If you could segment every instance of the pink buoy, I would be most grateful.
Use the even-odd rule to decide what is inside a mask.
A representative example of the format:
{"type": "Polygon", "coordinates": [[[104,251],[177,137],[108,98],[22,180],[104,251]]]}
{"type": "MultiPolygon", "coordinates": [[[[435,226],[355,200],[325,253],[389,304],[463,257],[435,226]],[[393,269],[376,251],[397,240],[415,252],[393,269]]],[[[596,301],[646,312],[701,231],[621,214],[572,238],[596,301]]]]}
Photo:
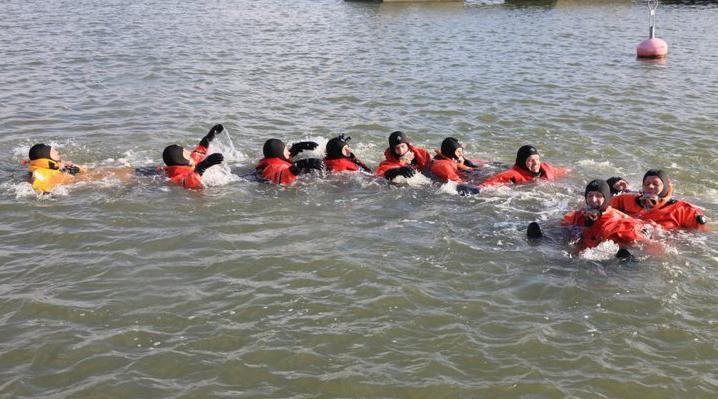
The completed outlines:
{"type": "Polygon", "coordinates": [[[650,38],[643,41],[637,46],[637,56],[640,58],[662,58],[666,56],[668,51],[668,47],[666,42],[659,38],[650,38]]]}
{"type": "Polygon", "coordinates": [[[649,16],[649,38],[641,42],[636,48],[638,58],[663,58],[667,56],[668,48],[667,44],[664,40],[655,37],[655,11],[658,5],[658,0],[648,0],[649,16]]]}

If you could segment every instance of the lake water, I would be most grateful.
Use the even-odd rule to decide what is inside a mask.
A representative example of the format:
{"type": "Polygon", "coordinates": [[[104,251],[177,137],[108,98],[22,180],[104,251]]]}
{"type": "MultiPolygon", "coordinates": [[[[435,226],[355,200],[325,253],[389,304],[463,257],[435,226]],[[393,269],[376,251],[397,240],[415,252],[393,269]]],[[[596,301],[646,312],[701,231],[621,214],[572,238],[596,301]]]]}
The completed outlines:
{"type": "Polygon", "coordinates": [[[63,1],[26,2],[11,0],[0,3],[0,194],[0,398],[331,398],[348,397],[433,398],[486,397],[515,398],[714,397],[718,394],[718,249],[716,233],[680,233],[662,238],[665,250],[627,266],[611,258],[616,248],[610,244],[573,258],[560,238],[535,246],[525,240],[525,224],[536,219],[548,227],[579,205],[586,181],[620,174],[636,186],[647,168],[665,168],[675,181],[677,196],[703,207],[711,220],[718,215],[718,5],[661,4],[656,32],[670,44],[666,62],[636,61],[635,45],[647,36],[647,10],[644,3],[559,1],[534,7],[497,2],[435,5],[357,3],[334,0],[177,2],[63,1]],[[363,176],[303,177],[293,187],[277,188],[248,178],[267,138],[323,140],[340,133],[350,134],[357,153],[375,168],[393,130],[404,130],[415,143],[433,150],[449,134],[460,139],[474,158],[511,164],[520,145],[535,144],[550,163],[572,168],[572,174],[557,183],[487,190],[469,199],[437,186],[397,187],[363,176]],[[169,186],[161,178],[139,177],[125,184],[112,179],[65,188],[49,198],[37,198],[23,181],[26,171],[19,163],[34,142],[54,143],[68,159],[97,167],[159,165],[163,147],[171,143],[193,146],[214,123],[224,123],[237,150],[227,156],[231,172],[215,173],[210,187],[200,193],[169,186]]]}

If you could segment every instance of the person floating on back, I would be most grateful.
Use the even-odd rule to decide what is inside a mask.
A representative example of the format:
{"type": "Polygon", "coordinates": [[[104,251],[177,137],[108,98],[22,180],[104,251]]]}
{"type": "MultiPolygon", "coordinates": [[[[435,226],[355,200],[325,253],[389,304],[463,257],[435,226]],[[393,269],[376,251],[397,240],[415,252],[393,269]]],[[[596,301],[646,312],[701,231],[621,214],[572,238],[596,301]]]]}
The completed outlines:
{"type": "Polygon", "coordinates": [[[579,239],[575,245],[576,252],[595,247],[605,241],[613,241],[621,246],[632,245],[650,238],[651,224],[629,216],[610,206],[611,196],[610,188],[607,182],[603,180],[593,180],[586,186],[584,194],[585,208],[567,214],[563,217],[562,224],[579,228],[579,239]]]}
{"type": "Polygon", "coordinates": [[[459,183],[464,183],[468,181],[468,175],[481,167],[482,162],[474,161],[465,158],[463,147],[458,140],[452,137],[448,137],[442,141],[441,150],[435,150],[436,154],[431,164],[431,172],[437,179],[444,183],[451,181],[459,183]]]}
{"type": "Polygon", "coordinates": [[[633,192],[630,187],[627,181],[621,177],[617,176],[616,177],[612,177],[606,180],[610,188],[612,196],[633,192]]]}
{"type": "Polygon", "coordinates": [[[208,156],[207,152],[210,142],[215,139],[216,134],[221,133],[224,129],[221,124],[217,124],[210,129],[208,133],[204,136],[196,147],[191,152],[178,145],[174,144],[166,147],[163,152],[163,160],[166,166],[162,168],[171,181],[188,189],[200,189],[204,187],[201,177],[209,167],[219,164],[224,160],[223,154],[215,153],[208,156]]]}
{"type": "Polygon", "coordinates": [[[76,179],[75,175],[86,173],[86,168],[75,165],[71,162],[62,161],[60,154],[55,148],[45,144],[34,144],[29,151],[29,161],[23,161],[29,168],[29,181],[35,191],[41,194],[47,194],[60,185],[73,183],[76,179]]]}
{"type": "Polygon", "coordinates": [[[417,171],[421,172],[429,167],[431,160],[429,152],[421,147],[414,146],[403,132],[399,131],[395,131],[389,137],[389,147],[384,151],[385,160],[381,162],[375,172],[375,176],[385,177],[388,180],[392,180],[398,176],[406,178],[410,178],[415,175],[417,171]]]}
{"type": "Polygon", "coordinates": [[[540,155],[537,149],[530,145],[525,145],[518,149],[515,163],[513,167],[489,177],[478,186],[481,188],[504,184],[522,184],[531,182],[537,179],[552,181],[566,174],[568,169],[555,167],[546,162],[542,162],[540,155]]]}
{"type": "Polygon", "coordinates": [[[294,182],[300,174],[308,173],[314,170],[322,170],[324,167],[321,159],[315,158],[309,158],[296,161],[291,160],[300,152],[306,150],[313,150],[317,148],[318,144],[310,141],[296,143],[289,148],[285,143],[278,139],[268,139],[263,146],[263,152],[264,158],[260,160],[256,168],[256,172],[261,179],[280,185],[288,185],[294,182]]]}
{"type": "Polygon", "coordinates": [[[645,173],[642,183],[642,193],[630,193],[614,196],[611,201],[611,206],[629,215],[640,219],[653,221],[661,226],[664,230],[687,229],[707,230],[707,220],[702,211],[690,203],[672,198],[673,190],[673,185],[666,172],[659,169],[651,169],[645,173]]]}
{"type": "Polygon", "coordinates": [[[328,170],[332,172],[337,173],[346,171],[353,172],[361,170],[370,173],[372,172],[370,168],[357,158],[348,144],[351,138],[342,134],[329,140],[326,145],[326,155],[324,162],[328,170]]]}

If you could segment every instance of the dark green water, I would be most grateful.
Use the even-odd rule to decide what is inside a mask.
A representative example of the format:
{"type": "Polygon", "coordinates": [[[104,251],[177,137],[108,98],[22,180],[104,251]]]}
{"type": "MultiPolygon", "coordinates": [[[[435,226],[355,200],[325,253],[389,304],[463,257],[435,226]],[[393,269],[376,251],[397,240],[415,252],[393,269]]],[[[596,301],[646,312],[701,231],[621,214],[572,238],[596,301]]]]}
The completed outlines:
{"type": "Polygon", "coordinates": [[[596,5],[557,1],[550,7],[518,7],[500,4],[388,5],[327,1],[122,2],[93,1],[0,2],[0,143],[5,153],[0,166],[0,398],[300,398],[381,397],[392,398],[529,397],[533,398],[714,397],[718,392],[718,310],[718,241],[714,233],[666,236],[666,250],[627,268],[610,258],[615,248],[608,246],[572,259],[560,241],[532,247],[524,238],[525,224],[537,219],[548,225],[579,205],[585,182],[621,174],[636,186],[647,168],[664,167],[675,181],[677,195],[702,207],[711,219],[718,215],[718,24],[718,8],[712,5],[662,5],[658,11],[658,33],[670,46],[666,63],[636,61],[635,45],[647,35],[647,12],[643,4],[617,3],[596,5]],[[520,144],[533,143],[551,163],[574,169],[559,183],[484,191],[480,197],[460,198],[434,186],[397,188],[363,177],[306,178],[289,188],[276,188],[241,177],[251,170],[267,137],[297,140],[349,133],[360,156],[376,167],[391,131],[401,128],[418,144],[434,149],[448,134],[460,138],[476,158],[511,163],[520,144]],[[167,185],[160,179],[140,178],[126,184],[111,180],[69,187],[51,198],[37,199],[22,182],[25,172],[18,162],[34,142],[53,142],[70,159],[87,164],[143,166],[160,163],[162,147],[173,142],[191,146],[216,122],[225,123],[238,150],[229,159],[233,175],[218,175],[205,192],[191,192],[167,185]]]}

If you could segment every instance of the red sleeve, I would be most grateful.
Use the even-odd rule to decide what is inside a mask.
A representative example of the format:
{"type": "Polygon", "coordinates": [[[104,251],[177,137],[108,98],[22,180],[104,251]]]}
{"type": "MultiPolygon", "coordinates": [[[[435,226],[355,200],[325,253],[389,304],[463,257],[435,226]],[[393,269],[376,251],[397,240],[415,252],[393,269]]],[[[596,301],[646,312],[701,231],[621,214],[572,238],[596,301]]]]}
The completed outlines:
{"type": "Polygon", "coordinates": [[[392,169],[404,166],[403,165],[397,162],[387,160],[383,160],[379,165],[376,170],[374,174],[375,176],[384,177],[385,177],[386,170],[387,171],[391,169],[392,169]]]}
{"type": "Polygon", "coordinates": [[[206,156],[207,154],[207,148],[203,146],[199,145],[197,145],[191,154],[191,158],[197,163],[201,162],[206,156]]]}
{"type": "Polygon", "coordinates": [[[706,231],[708,226],[698,223],[697,217],[703,213],[699,209],[692,205],[681,201],[680,207],[677,215],[676,215],[680,225],[680,227],[691,229],[696,229],[706,231]]]}
{"type": "Polygon", "coordinates": [[[585,226],[585,218],[582,211],[572,211],[565,215],[562,219],[562,223],[565,224],[579,226],[585,226]]]}
{"type": "Polygon", "coordinates": [[[431,166],[431,172],[438,178],[443,182],[453,181],[458,182],[464,182],[458,174],[455,168],[451,167],[450,161],[434,161],[431,166]]]}
{"type": "Polygon", "coordinates": [[[193,172],[186,175],[182,181],[183,188],[192,189],[202,189],[204,186],[201,180],[201,176],[195,172],[193,172]]]}
{"type": "Polygon", "coordinates": [[[276,184],[283,185],[288,185],[292,183],[296,180],[297,176],[293,174],[290,170],[291,164],[281,165],[274,165],[270,164],[262,170],[262,177],[276,184]]]}
{"type": "Polygon", "coordinates": [[[515,175],[514,170],[510,169],[505,171],[501,172],[489,177],[485,180],[479,186],[480,188],[497,185],[511,183],[515,182],[515,175]]]}
{"type": "Polygon", "coordinates": [[[428,167],[431,161],[431,156],[429,152],[425,149],[418,147],[414,147],[415,151],[416,164],[420,170],[428,167]]]}

